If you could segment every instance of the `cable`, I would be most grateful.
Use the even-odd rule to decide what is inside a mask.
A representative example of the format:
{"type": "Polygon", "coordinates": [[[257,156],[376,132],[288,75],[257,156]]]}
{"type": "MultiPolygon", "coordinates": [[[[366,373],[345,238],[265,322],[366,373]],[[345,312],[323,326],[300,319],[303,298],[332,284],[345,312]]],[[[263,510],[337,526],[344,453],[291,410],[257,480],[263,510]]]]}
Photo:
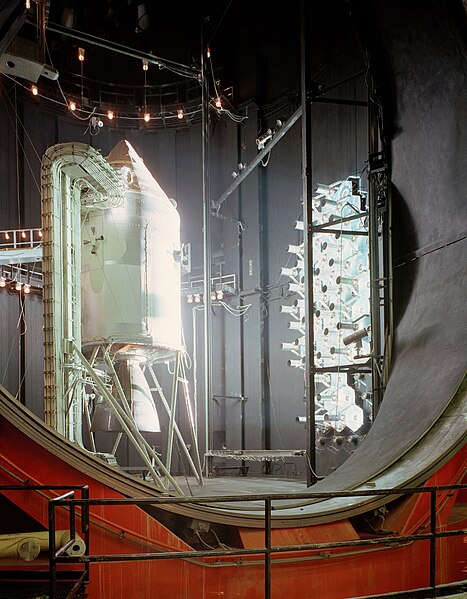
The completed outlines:
{"type": "MultiPolygon", "coordinates": [[[[23,155],[29,168],[31,175],[38,190],[40,192],[41,189],[33,170],[28,158],[24,146],[18,138],[18,142],[23,152],[23,155]]],[[[12,119],[5,102],[5,95],[7,94],[2,94],[2,100],[5,106],[8,117],[13,127],[15,127],[12,119]]],[[[3,91],[5,91],[4,85],[1,85],[3,91]]],[[[10,103],[11,105],[11,101],[9,98],[10,103]]]]}
{"type": "Polygon", "coordinates": [[[218,546],[223,549],[229,550],[232,548],[221,542],[217,534],[214,529],[211,529],[210,531],[214,536],[217,542],[218,542],[218,546]]]}
{"type": "MultiPolygon", "coordinates": [[[[96,106],[91,110],[79,109],[81,113],[88,115],[84,117],[79,117],[75,112],[70,110],[68,103],[59,83],[58,84],[64,102],[57,100],[39,92],[38,97],[50,102],[66,108],[76,119],[87,122],[93,116],[106,117],[106,112],[98,111],[96,106]]],[[[179,120],[177,112],[171,113],[164,113],[161,111],[160,115],[156,115],[151,119],[153,122],[159,119],[165,124],[165,120],[172,120],[177,123],[179,120]]],[[[120,114],[115,116],[118,121],[139,121],[144,120],[139,116],[128,116],[120,114]]],[[[192,117],[200,113],[203,110],[199,107],[184,113],[186,117],[192,117]]],[[[6,77],[27,91],[29,91],[28,87],[9,75],[3,74],[6,77]]],[[[223,112],[229,112],[227,111],[223,110],[223,112]]]]}
{"type": "Polygon", "coordinates": [[[225,310],[234,316],[239,317],[243,316],[249,309],[250,308],[252,304],[247,304],[243,306],[236,308],[234,308],[230,306],[224,302],[220,300],[219,299],[219,303],[223,306],[225,310]]]}
{"type": "Polygon", "coordinates": [[[203,546],[209,549],[213,550],[217,549],[216,548],[210,545],[202,539],[201,535],[199,531],[194,530],[195,535],[197,536],[203,546]]]}
{"type": "Polygon", "coordinates": [[[213,32],[207,44],[208,48],[213,39],[216,33],[232,3],[232,0],[230,0],[227,5],[213,32]]]}
{"type": "Polygon", "coordinates": [[[261,163],[263,167],[267,167],[269,163],[271,155],[271,152],[268,152],[267,157],[262,159],[261,162],[261,163]]]}

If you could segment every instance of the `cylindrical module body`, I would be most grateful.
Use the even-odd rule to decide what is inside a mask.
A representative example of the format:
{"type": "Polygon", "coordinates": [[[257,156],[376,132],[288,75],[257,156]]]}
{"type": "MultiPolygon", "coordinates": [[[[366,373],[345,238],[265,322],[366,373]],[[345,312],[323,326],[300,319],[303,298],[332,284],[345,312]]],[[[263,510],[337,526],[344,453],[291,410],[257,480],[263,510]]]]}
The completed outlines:
{"type": "Polygon", "coordinates": [[[165,359],[181,348],[180,261],[180,221],[178,211],[145,166],[142,160],[128,142],[121,140],[110,154],[107,161],[120,171],[126,188],[124,200],[119,206],[100,209],[93,206],[83,209],[82,226],[82,341],[85,353],[97,345],[113,344],[113,349],[126,359],[136,356],[153,360],[165,359]]]}

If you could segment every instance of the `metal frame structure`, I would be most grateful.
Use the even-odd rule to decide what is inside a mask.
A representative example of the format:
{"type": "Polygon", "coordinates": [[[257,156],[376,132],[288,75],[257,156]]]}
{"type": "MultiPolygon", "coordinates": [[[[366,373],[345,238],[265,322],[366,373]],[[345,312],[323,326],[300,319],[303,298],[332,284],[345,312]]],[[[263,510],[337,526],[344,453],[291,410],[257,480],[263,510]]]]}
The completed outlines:
{"type": "Polygon", "coordinates": [[[381,148],[380,137],[378,131],[378,107],[372,99],[376,93],[374,79],[370,72],[369,89],[368,131],[369,175],[369,225],[371,286],[370,291],[372,339],[373,337],[372,360],[373,402],[373,417],[375,417],[382,401],[389,374],[392,350],[393,330],[393,296],[391,230],[392,216],[390,186],[390,172],[385,151],[381,148]]]}
{"type": "MultiPolygon", "coordinates": [[[[136,426],[129,403],[118,380],[108,346],[96,346],[89,359],[81,351],[80,247],[81,243],[81,210],[90,205],[104,210],[120,204],[123,200],[123,188],[117,171],[95,150],[82,142],[55,145],[47,151],[42,163],[43,275],[45,351],[44,381],[45,385],[45,422],[66,437],[82,445],[82,418],[85,375],[89,377],[96,389],[102,395],[156,483],[163,488],[173,487],[178,495],[183,495],[183,491],[170,473],[174,434],[181,439],[181,434],[175,422],[175,414],[179,380],[186,381],[181,351],[173,352],[176,361],[170,408],[151,366],[149,370],[169,417],[169,434],[166,465],[136,426]],[[106,366],[117,391],[118,398],[114,397],[94,367],[98,354],[106,366]],[[81,191],[86,188],[86,203],[81,201],[81,191]]],[[[201,485],[202,477],[195,432],[196,428],[189,399],[187,385],[183,383],[190,428],[197,457],[193,461],[183,441],[190,467],[201,485]]],[[[90,419],[89,410],[84,401],[84,412],[89,425],[90,419]]],[[[114,445],[116,451],[121,435],[114,445]]]]}
{"type": "MultiPolygon", "coordinates": [[[[90,506],[115,506],[136,505],[141,507],[185,503],[218,504],[220,497],[174,498],[160,497],[133,499],[99,499],[75,498],[73,490],[60,497],[50,500],[48,505],[49,523],[49,545],[52,549],[49,556],[50,582],[50,598],[55,599],[57,595],[55,587],[57,563],[82,563],[87,575],[90,563],[106,563],[111,562],[165,560],[170,559],[193,560],[197,558],[218,557],[264,556],[264,598],[270,599],[272,595],[271,575],[274,562],[272,556],[278,554],[350,548],[394,547],[413,542],[429,541],[429,588],[411,591],[411,597],[424,597],[423,591],[437,594],[436,569],[437,552],[436,543],[438,539],[466,534],[467,530],[463,529],[444,531],[437,531],[437,492],[466,489],[467,485],[459,485],[434,486],[422,488],[389,489],[297,494],[264,494],[221,497],[222,502],[246,502],[257,501],[264,502],[264,546],[257,548],[235,549],[220,549],[196,551],[170,551],[147,553],[91,555],[89,550],[90,514],[90,506]],[[310,499],[321,500],[332,497],[379,496],[407,496],[419,493],[425,493],[430,495],[429,524],[429,532],[399,536],[391,536],[386,535],[372,538],[333,542],[307,543],[295,545],[273,545],[271,536],[273,501],[288,499],[310,499]],[[75,518],[80,507],[83,532],[86,536],[86,553],[83,557],[66,556],[65,552],[68,544],[55,551],[55,527],[56,511],[58,507],[67,508],[70,514],[70,538],[75,535],[76,528],[75,518]]],[[[443,585],[444,591],[449,590],[455,591],[459,584],[443,585]]],[[[404,596],[404,591],[391,596],[404,596]]]]}

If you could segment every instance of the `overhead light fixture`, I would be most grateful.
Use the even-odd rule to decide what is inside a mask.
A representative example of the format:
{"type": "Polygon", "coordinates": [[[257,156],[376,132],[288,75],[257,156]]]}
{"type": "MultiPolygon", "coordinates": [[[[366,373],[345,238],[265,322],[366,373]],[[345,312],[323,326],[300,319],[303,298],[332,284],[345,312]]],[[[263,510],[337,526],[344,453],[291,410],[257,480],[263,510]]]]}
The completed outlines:
{"type": "Polygon", "coordinates": [[[85,49],[81,47],[79,47],[78,50],[78,59],[80,62],[84,62],[85,58],[85,49]]]}
{"type": "Polygon", "coordinates": [[[33,84],[30,89],[33,96],[37,96],[39,92],[38,88],[37,86],[33,84]]]}

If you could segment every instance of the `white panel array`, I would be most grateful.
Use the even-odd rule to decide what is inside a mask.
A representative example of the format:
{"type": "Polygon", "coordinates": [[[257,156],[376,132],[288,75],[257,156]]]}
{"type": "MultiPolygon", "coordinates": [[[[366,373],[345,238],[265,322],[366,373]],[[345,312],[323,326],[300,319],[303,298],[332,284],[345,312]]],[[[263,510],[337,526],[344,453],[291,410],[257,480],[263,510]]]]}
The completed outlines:
{"type": "MultiPolygon", "coordinates": [[[[313,230],[311,241],[313,245],[313,306],[314,366],[321,371],[315,377],[315,395],[316,423],[322,428],[331,427],[338,432],[347,428],[355,432],[363,425],[363,410],[355,403],[356,397],[355,390],[348,383],[347,367],[364,365],[368,360],[370,353],[370,283],[368,245],[368,224],[365,209],[365,193],[361,190],[359,177],[350,177],[344,181],[338,181],[330,185],[318,185],[313,200],[312,220],[313,230]]],[[[293,354],[287,363],[293,367],[304,369],[306,360],[305,329],[304,242],[298,245],[288,245],[288,252],[295,256],[295,265],[282,268],[281,274],[289,278],[288,290],[296,296],[292,305],[281,305],[281,312],[290,315],[289,329],[294,332],[296,338],[281,343],[282,349],[293,354]]],[[[303,231],[303,221],[296,221],[295,229],[303,231]]]]}

